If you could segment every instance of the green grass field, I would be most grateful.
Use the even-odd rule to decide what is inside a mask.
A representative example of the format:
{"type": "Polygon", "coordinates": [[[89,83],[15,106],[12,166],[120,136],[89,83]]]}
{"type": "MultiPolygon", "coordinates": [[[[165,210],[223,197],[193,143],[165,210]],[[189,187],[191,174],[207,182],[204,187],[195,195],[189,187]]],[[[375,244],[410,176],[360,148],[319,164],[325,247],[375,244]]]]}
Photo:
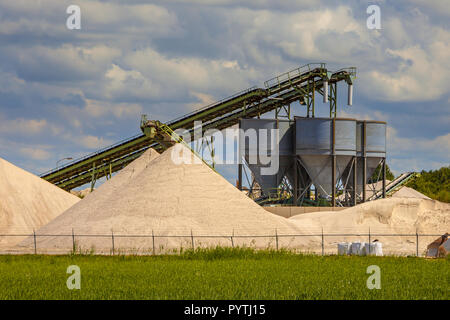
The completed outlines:
{"type": "Polygon", "coordinates": [[[177,255],[153,256],[95,256],[83,255],[61,256],[6,255],[0,256],[0,299],[449,299],[449,282],[450,276],[449,259],[430,260],[412,257],[362,257],[298,255],[288,252],[264,251],[253,251],[249,249],[228,249],[218,248],[211,250],[198,250],[177,255]],[[367,277],[366,270],[369,265],[378,265],[381,270],[381,289],[368,289],[366,285],[367,277]],[[81,290],[69,290],[66,285],[67,278],[71,275],[66,272],[68,265],[78,265],[81,270],[81,290]]]}

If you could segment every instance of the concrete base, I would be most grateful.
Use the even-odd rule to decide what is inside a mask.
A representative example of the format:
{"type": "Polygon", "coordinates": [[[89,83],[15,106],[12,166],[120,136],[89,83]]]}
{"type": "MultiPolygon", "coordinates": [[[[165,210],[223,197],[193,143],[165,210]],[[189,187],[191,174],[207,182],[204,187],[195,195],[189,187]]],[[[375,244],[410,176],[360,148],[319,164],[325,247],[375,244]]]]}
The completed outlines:
{"type": "Polygon", "coordinates": [[[346,209],[347,207],[310,207],[288,206],[283,206],[273,207],[267,206],[262,208],[266,209],[265,210],[274,214],[287,218],[297,215],[301,214],[314,212],[333,211],[340,211],[346,209]]]}

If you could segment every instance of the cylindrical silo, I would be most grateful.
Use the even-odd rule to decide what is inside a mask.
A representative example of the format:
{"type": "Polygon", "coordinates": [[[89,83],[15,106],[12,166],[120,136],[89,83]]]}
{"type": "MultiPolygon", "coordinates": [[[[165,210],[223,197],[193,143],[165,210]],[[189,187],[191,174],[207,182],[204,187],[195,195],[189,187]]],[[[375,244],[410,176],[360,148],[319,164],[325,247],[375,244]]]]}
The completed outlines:
{"type": "Polygon", "coordinates": [[[295,117],[295,152],[308,173],[320,196],[324,198],[330,198],[335,192],[335,188],[336,184],[339,180],[352,159],[356,154],[356,120],[343,118],[313,118],[295,117]]]}
{"type": "MultiPolygon", "coordinates": [[[[357,163],[357,186],[356,190],[362,199],[363,186],[367,185],[370,178],[379,164],[386,158],[386,122],[378,121],[357,121],[356,131],[357,163]]],[[[350,184],[353,185],[353,172],[348,172],[350,184]]]]}
{"type": "Polygon", "coordinates": [[[292,121],[287,120],[267,119],[242,119],[240,123],[239,148],[241,157],[243,156],[250,170],[266,195],[273,192],[278,188],[283,178],[294,164],[293,151],[293,129],[291,123],[292,121]]]}

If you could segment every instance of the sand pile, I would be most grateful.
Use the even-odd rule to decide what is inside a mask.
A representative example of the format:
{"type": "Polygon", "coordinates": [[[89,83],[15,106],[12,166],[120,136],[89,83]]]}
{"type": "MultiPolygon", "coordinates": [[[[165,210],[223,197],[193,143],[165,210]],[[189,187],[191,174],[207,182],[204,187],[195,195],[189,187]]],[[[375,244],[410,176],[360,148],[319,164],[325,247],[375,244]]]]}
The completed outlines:
{"type": "MultiPolygon", "coordinates": [[[[0,158],[0,234],[31,234],[34,229],[38,229],[52,220],[64,211],[79,201],[79,198],[28,172],[22,169],[17,167],[5,160],[0,158]]],[[[0,249],[5,249],[16,244],[25,238],[23,237],[0,237],[0,249]]]]}
{"type": "MultiPolygon", "coordinates": [[[[153,237],[142,237],[146,235],[167,236],[174,235],[187,237],[171,238],[156,237],[155,247],[161,251],[173,248],[190,247],[193,233],[195,246],[204,245],[232,245],[230,235],[259,235],[274,234],[276,228],[279,233],[296,233],[295,225],[286,219],[269,213],[239,191],[231,184],[201,161],[192,164],[193,160],[190,150],[181,145],[176,145],[151,161],[145,161],[139,158],[132,165],[139,163],[146,166],[139,165],[140,170],[125,171],[128,167],[83,200],[44,227],[39,230],[37,234],[63,234],[70,235],[73,229],[76,236],[76,246],[82,250],[94,249],[97,253],[110,253],[113,241],[110,233],[114,232],[114,245],[116,251],[137,252],[147,252],[152,250],[153,237]],[[104,234],[103,238],[85,236],[94,234],[104,234]],[[214,235],[216,238],[201,238],[202,235],[214,235]],[[137,237],[122,237],[125,235],[134,235],[137,237]]],[[[72,248],[72,237],[47,237],[39,240],[38,246],[40,251],[68,250],[72,248]]],[[[233,238],[233,245],[252,244],[258,247],[267,247],[268,239],[252,238],[233,238]]],[[[30,245],[31,241],[29,238],[23,245],[30,245]]]]}
{"type": "Polygon", "coordinates": [[[404,187],[401,188],[391,196],[394,198],[410,198],[425,199],[432,200],[429,197],[415,190],[415,189],[404,186],[404,187]]]}
{"type": "MultiPolygon", "coordinates": [[[[393,194],[392,193],[392,197],[397,198],[407,198],[430,199],[429,197],[415,190],[415,189],[404,186],[397,191],[393,194]]],[[[368,198],[374,195],[374,190],[378,191],[382,189],[382,183],[383,182],[379,181],[373,184],[367,184],[366,187],[366,193],[368,198]]],[[[386,186],[388,186],[391,181],[390,180],[386,180],[386,186]]]]}
{"type": "MultiPolygon", "coordinates": [[[[320,212],[298,215],[288,219],[296,223],[298,227],[306,233],[317,232],[323,228],[325,233],[369,233],[369,227],[372,234],[415,234],[417,229],[419,234],[442,234],[450,230],[450,204],[448,204],[433,200],[413,198],[389,198],[369,202],[337,212],[320,212]]],[[[396,254],[411,253],[415,252],[415,237],[376,236],[377,239],[383,242],[385,248],[383,251],[396,254]]],[[[357,240],[368,241],[367,237],[337,237],[332,241],[328,242],[329,248],[335,249],[336,242],[357,240]]],[[[309,246],[317,251],[320,246],[320,239],[310,239],[309,246]]],[[[420,245],[421,253],[429,242],[427,238],[422,238],[420,245]]]]}

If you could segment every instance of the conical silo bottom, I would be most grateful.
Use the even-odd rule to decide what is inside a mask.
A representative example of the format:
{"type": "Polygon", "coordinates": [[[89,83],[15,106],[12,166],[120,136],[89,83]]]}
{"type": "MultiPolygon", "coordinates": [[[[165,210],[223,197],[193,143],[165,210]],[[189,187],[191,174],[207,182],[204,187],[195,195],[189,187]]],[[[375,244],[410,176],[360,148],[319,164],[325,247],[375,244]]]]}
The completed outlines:
{"type": "Polygon", "coordinates": [[[263,175],[261,172],[262,166],[258,165],[248,165],[249,168],[253,174],[254,177],[260,186],[263,192],[267,195],[279,186],[279,179],[277,175],[278,174],[270,175],[263,175]]]}
{"type": "MultiPolygon", "coordinates": [[[[383,158],[379,157],[366,157],[366,180],[367,181],[363,182],[363,162],[362,158],[358,158],[357,171],[357,194],[361,195],[362,191],[363,185],[367,185],[369,180],[373,174],[383,158]]],[[[353,169],[349,166],[345,171],[341,178],[345,181],[348,181],[348,185],[351,189],[353,186],[353,169]]],[[[380,173],[380,180],[382,177],[380,173]]]]}
{"type": "Polygon", "coordinates": [[[275,166],[275,164],[266,165],[256,164],[248,164],[250,158],[246,157],[245,158],[248,167],[253,174],[255,179],[258,183],[266,196],[277,191],[276,190],[280,185],[284,177],[289,171],[293,166],[294,160],[292,156],[278,156],[278,167],[270,170],[271,166],[275,166]],[[264,174],[263,168],[266,172],[277,171],[273,174],[264,174]]]}
{"type": "MultiPolygon", "coordinates": [[[[301,155],[300,158],[313,183],[316,187],[321,197],[327,197],[331,195],[332,191],[332,156],[326,155],[301,155]]],[[[335,181],[337,182],[342,176],[345,170],[352,158],[352,156],[343,156],[339,155],[341,156],[336,156],[336,164],[335,181]]]]}

